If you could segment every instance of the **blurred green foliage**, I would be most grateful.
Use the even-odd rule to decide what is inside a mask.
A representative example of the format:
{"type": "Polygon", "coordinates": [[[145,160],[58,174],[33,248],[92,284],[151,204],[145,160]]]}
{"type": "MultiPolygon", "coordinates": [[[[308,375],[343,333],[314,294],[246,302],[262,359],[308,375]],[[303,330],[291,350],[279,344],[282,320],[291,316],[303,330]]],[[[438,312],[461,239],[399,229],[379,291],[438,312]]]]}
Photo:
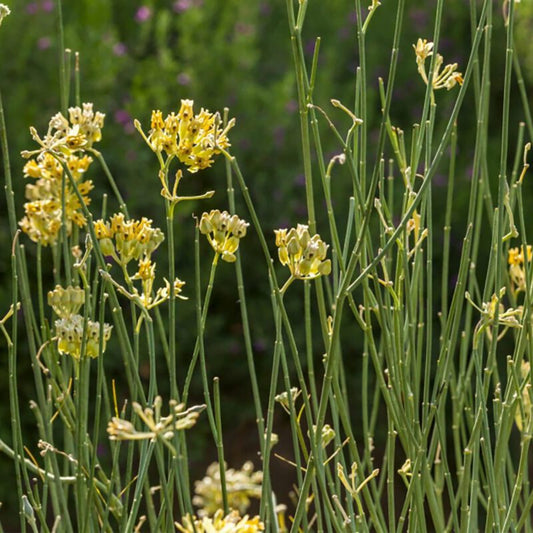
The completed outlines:
{"type": "MultiPolygon", "coordinates": [[[[95,108],[107,114],[100,147],[134,216],[147,216],[164,228],[164,213],[155,158],[132,126],[137,117],[147,130],[152,109],[161,109],[164,114],[179,108],[180,98],[194,98],[196,105],[215,111],[228,107],[238,123],[231,133],[232,150],[238,157],[266,230],[306,222],[303,172],[300,159],[299,121],[285,2],[274,0],[145,0],[81,0],[63,3],[64,45],[71,50],[71,69],[75,51],[80,53],[81,101],[94,101],[95,108]]],[[[59,110],[59,65],[58,4],[51,0],[19,0],[11,2],[12,13],[0,30],[0,85],[4,99],[17,204],[22,209],[24,184],[20,151],[33,148],[28,126],[44,131],[50,117],[59,110]]],[[[352,0],[336,0],[329,2],[310,2],[305,31],[306,53],[310,64],[317,37],[321,37],[315,100],[341,129],[347,128],[346,117],[328,103],[333,97],[353,107],[355,73],[358,62],[355,16],[352,0]]],[[[210,373],[221,376],[224,406],[235,416],[234,424],[244,424],[252,411],[242,407],[250,403],[233,269],[220,268],[207,334],[210,373]]],[[[393,124],[405,130],[408,139],[413,122],[417,122],[425,88],[417,74],[412,47],[418,37],[432,38],[433,2],[423,3],[411,0],[407,4],[396,88],[391,113],[393,124]]],[[[215,188],[215,199],[181,209],[177,218],[178,275],[189,283],[189,294],[193,296],[193,215],[212,208],[226,208],[224,163],[220,160],[210,171],[184,179],[182,194],[196,194],[215,188]]],[[[249,305],[259,375],[271,353],[272,329],[267,277],[261,262],[253,259],[261,252],[252,234],[240,246],[246,274],[249,305]]],[[[368,37],[368,80],[370,121],[379,115],[378,77],[387,77],[396,5],[386,0],[377,12],[368,37]]],[[[448,62],[456,61],[464,67],[470,48],[469,7],[461,0],[448,0],[439,50],[448,62]]],[[[459,125],[459,164],[455,221],[461,227],[462,208],[460,189],[468,185],[468,167],[475,125],[474,113],[465,113],[459,125]]],[[[533,4],[524,2],[517,26],[517,45],[524,55],[524,69],[533,80],[533,50],[530,45],[533,4]]],[[[195,339],[193,301],[179,307],[178,336],[182,357],[187,358],[195,339]]],[[[334,174],[335,204],[340,219],[346,215],[352,181],[341,167],[334,174]]],[[[0,311],[9,307],[10,290],[8,253],[0,254],[0,311]]],[[[0,199],[0,244],[5,251],[11,248],[4,197],[0,199]]],[[[92,177],[98,189],[92,193],[96,210],[100,204],[97,194],[110,191],[102,172],[93,164],[92,177]]],[[[326,156],[332,156],[340,150],[325,123],[321,125],[326,156]]],[[[8,401],[0,404],[0,433],[9,436],[8,401]]],[[[449,114],[450,97],[439,93],[439,113],[449,114]]],[[[0,381],[6,387],[7,361],[0,360],[0,381]]],[[[7,501],[11,488],[0,484],[0,501],[7,501]]],[[[496,28],[494,46],[504,46],[503,33],[496,28]]],[[[204,270],[209,267],[211,250],[203,247],[204,270]]],[[[436,192],[446,184],[445,174],[436,177],[436,192]]],[[[26,406],[32,394],[22,389],[21,405],[26,406]]],[[[25,371],[30,376],[26,361],[21,360],[21,383],[25,371]]],[[[74,79],[72,75],[70,103],[75,104],[74,79]]],[[[446,196],[436,194],[436,212],[446,196]]],[[[320,223],[324,218],[322,203],[317,208],[320,223]]],[[[496,158],[499,138],[491,140],[496,158]]],[[[503,66],[494,64],[495,80],[503,66]]],[[[1,458],[1,469],[11,467],[1,458]]],[[[356,385],[359,378],[355,373],[351,385],[356,385]]],[[[164,272],[164,256],[158,259],[164,272]]],[[[28,252],[31,256],[33,244],[28,242],[28,252]]],[[[199,455],[206,445],[198,443],[199,455]]],[[[242,204],[239,213],[246,218],[242,204]]],[[[110,210],[117,204],[110,199],[110,210]]],[[[494,102],[496,116],[499,102],[494,102]]]]}

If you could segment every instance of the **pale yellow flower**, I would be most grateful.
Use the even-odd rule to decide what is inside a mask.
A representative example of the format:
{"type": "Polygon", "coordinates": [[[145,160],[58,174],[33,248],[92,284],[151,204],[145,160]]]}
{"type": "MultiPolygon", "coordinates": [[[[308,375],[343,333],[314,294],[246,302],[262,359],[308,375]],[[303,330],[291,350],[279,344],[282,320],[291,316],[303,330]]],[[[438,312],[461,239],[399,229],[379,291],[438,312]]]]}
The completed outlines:
{"type": "Polygon", "coordinates": [[[135,120],[135,125],[151,149],[158,154],[164,154],[168,157],[177,157],[182,163],[186,165],[189,172],[193,173],[211,166],[214,162],[214,158],[221,150],[230,146],[227,134],[235,123],[234,119],[230,120],[224,129],[221,125],[221,119],[219,113],[212,113],[202,108],[198,114],[194,113],[192,100],[184,99],[177,114],[171,112],[164,120],[161,110],[152,110],[151,123],[151,129],[146,137],[139,122],[135,120]]]}
{"type": "MultiPolygon", "coordinates": [[[[260,471],[254,471],[252,461],[246,461],[240,470],[231,468],[225,470],[225,481],[229,507],[238,511],[242,514],[248,509],[251,503],[251,499],[259,499],[261,496],[261,487],[264,474],[260,471]]],[[[207,469],[206,476],[201,480],[195,482],[195,495],[193,498],[193,504],[199,508],[198,514],[201,516],[212,516],[222,505],[222,494],[219,463],[215,462],[210,465],[207,469]]]]}
{"type": "Polygon", "coordinates": [[[48,292],[48,303],[53,309],[56,314],[61,318],[66,318],[73,314],[77,314],[85,302],[85,291],[79,287],[68,286],[66,289],[57,284],[54,290],[48,292]]]}
{"type": "Polygon", "coordinates": [[[276,243],[279,259],[282,265],[288,266],[292,276],[298,279],[313,279],[323,275],[328,275],[331,271],[331,261],[326,259],[328,244],[327,246],[317,233],[311,237],[307,225],[298,224],[297,228],[275,230],[276,239],[276,243]]]}
{"type": "Polygon", "coordinates": [[[254,533],[264,531],[264,525],[257,516],[250,518],[246,515],[242,518],[235,510],[226,516],[220,508],[212,518],[204,517],[200,519],[188,515],[184,517],[182,523],[175,522],[176,528],[182,533],[254,533]]]}
{"type": "Polygon", "coordinates": [[[137,402],[133,402],[132,406],[134,411],[143,423],[145,427],[141,430],[137,430],[132,422],[114,416],[108,424],[107,430],[110,440],[144,440],[148,439],[152,440],[159,438],[168,441],[172,439],[176,431],[180,431],[188,429],[194,426],[200,413],[205,407],[205,405],[194,406],[185,410],[185,405],[174,400],[170,400],[169,405],[169,415],[163,416],[161,411],[162,405],[162,397],[158,395],[155,399],[152,407],[147,407],[143,409],[137,402]]]}
{"type": "Polygon", "coordinates": [[[201,233],[207,236],[208,240],[216,253],[221,255],[222,259],[227,262],[234,262],[236,259],[235,253],[239,247],[240,239],[246,235],[248,223],[241,219],[236,215],[231,215],[226,211],[213,210],[209,213],[203,213],[200,221],[199,228],[201,233]]]}
{"type": "MultiPolygon", "coordinates": [[[[33,241],[46,246],[56,243],[60,232],[63,218],[62,208],[63,202],[62,193],[63,189],[64,173],[62,165],[55,157],[48,153],[40,153],[38,157],[27,162],[24,167],[24,177],[36,179],[35,183],[27,184],[25,190],[25,195],[28,202],[24,203],[25,216],[19,223],[20,227],[33,241]]],[[[92,160],[89,156],[79,157],[75,155],[69,155],[64,162],[67,166],[75,182],[84,204],[89,206],[90,200],[89,194],[93,187],[92,180],[84,180],[85,174],[92,160]]],[[[82,211],[82,205],[70,182],[65,180],[65,219],[67,235],[71,235],[73,223],[79,227],[84,227],[87,223],[82,211]]]]}
{"type": "MultiPolygon", "coordinates": [[[[435,58],[432,82],[432,86],[434,90],[445,88],[448,90],[452,89],[456,84],[462,85],[463,81],[462,74],[456,70],[458,66],[457,63],[450,64],[443,66],[443,57],[438,53],[435,58]]],[[[416,61],[418,68],[418,72],[427,85],[429,76],[427,75],[425,63],[427,58],[433,55],[433,51],[434,43],[429,42],[425,39],[419,38],[416,45],[412,45],[415,51],[416,61]]]]}
{"type": "Polygon", "coordinates": [[[99,322],[94,322],[90,320],[85,321],[81,315],[75,314],[55,321],[56,334],[58,338],[58,349],[60,353],[70,355],[76,359],[80,359],[82,352],[82,346],[85,342],[85,355],[95,358],[101,354],[99,350],[101,330],[103,334],[102,341],[102,354],[105,350],[106,344],[110,337],[112,326],[104,323],[102,327],[99,322]]]}

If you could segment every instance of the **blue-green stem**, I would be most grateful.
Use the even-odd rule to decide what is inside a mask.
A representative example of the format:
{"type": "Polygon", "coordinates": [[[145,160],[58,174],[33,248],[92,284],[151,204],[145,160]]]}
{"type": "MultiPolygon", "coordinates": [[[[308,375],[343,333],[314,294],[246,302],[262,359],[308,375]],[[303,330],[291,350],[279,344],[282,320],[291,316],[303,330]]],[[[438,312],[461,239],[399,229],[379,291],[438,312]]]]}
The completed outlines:
{"type": "MultiPolygon", "coordinates": [[[[265,427],[258,382],[256,373],[254,357],[247,306],[242,267],[240,254],[238,253],[235,264],[235,268],[239,300],[245,349],[253,396],[258,431],[260,451],[264,452],[263,448],[265,431],[265,427]]],[[[230,214],[235,214],[235,203],[232,172],[230,163],[226,158],[225,162],[228,202],[230,214]]],[[[224,109],[224,123],[227,123],[228,114],[228,110],[224,109]]]]}

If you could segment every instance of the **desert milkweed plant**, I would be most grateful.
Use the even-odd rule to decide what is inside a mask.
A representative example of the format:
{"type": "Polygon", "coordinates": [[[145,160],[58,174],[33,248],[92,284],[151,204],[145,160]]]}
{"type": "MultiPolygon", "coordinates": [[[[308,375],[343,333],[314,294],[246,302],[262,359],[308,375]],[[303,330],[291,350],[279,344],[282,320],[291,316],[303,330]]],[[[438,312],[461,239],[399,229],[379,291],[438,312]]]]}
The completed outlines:
{"type": "MultiPolygon", "coordinates": [[[[15,487],[20,531],[336,532],[341,531],[532,531],[533,490],[528,476],[531,464],[533,317],[532,249],[528,239],[529,158],[533,133],[529,94],[513,37],[527,1],[470,1],[470,48],[460,61],[447,56],[443,0],[432,6],[432,33],[407,43],[404,34],[407,1],[355,3],[351,29],[357,53],[351,101],[315,97],[321,80],[320,37],[308,34],[313,1],[285,0],[298,115],[305,214],[275,228],[261,220],[260,202],[233,138],[241,124],[228,108],[212,112],[183,91],[169,110],[152,109],[149,122],[135,118],[132,129],[156,167],[151,177],[159,212],[147,214],[129,206],[123,182],[110,171],[101,143],[109,127],[106,110],[80,98],[81,75],[75,62],[71,84],[72,53],[61,54],[59,104],[45,131],[30,125],[21,176],[11,172],[10,133],[0,95],[0,136],[11,247],[10,302],[0,314],[8,378],[10,429],[0,434],[0,449],[14,465],[6,476],[15,487]],[[249,373],[243,386],[253,407],[255,455],[242,458],[241,466],[227,462],[229,416],[220,395],[225,375],[214,375],[208,349],[221,269],[235,275],[243,348],[240,363],[249,373]],[[265,323],[271,337],[267,375],[257,372],[256,326],[250,319],[251,272],[264,277],[265,323]],[[392,17],[390,60],[379,77],[368,67],[369,48],[381,31],[383,11],[392,17]],[[402,92],[395,89],[399,72],[408,72],[411,85],[421,95],[415,124],[404,122],[402,92]],[[205,475],[196,477],[191,458],[199,440],[208,438],[216,460],[205,459],[205,475]],[[21,358],[31,361],[32,395],[29,405],[21,400],[21,358]],[[193,237],[183,251],[175,233],[188,223],[193,237]],[[190,353],[180,344],[184,327],[196,330],[190,353]],[[291,491],[275,478],[279,464],[291,474],[291,491]],[[194,261],[194,274],[181,273],[181,253],[194,261]],[[183,325],[183,308],[193,309],[193,324],[183,325]],[[15,180],[25,181],[24,198],[15,195],[15,180]],[[494,31],[504,36],[505,50],[495,48],[494,31]],[[470,117],[477,124],[471,137],[463,126],[470,117]],[[492,74],[498,56],[503,75],[492,74]],[[194,217],[179,218],[190,205],[194,217]],[[22,422],[31,414],[31,434],[22,422]],[[498,137],[498,155],[489,140],[498,137]],[[204,259],[211,265],[204,280],[204,259]],[[435,185],[445,175],[445,188],[435,185]]],[[[0,4],[0,33],[17,7],[0,4]]]]}

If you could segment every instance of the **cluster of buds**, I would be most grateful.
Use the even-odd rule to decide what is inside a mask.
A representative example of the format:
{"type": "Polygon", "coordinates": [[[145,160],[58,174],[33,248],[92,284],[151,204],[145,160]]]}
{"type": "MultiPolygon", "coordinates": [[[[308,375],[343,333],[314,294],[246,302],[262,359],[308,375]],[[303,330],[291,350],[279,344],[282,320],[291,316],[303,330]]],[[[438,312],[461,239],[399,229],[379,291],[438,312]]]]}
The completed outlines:
{"type": "Polygon", "coordinates": [[[290,405],[292,400],[292,406],[294,407],[296,400],[301,393],[301,390],[296,387],[292,387],[290,390],[290,400],[289,397],[289,392],[285,391],[275,396],[275,401],[279,403],[288,414],[290,414],[290,405]]]}
{"type": "MultiPolygon", "coordinates": [[[[456,70],[458,66],[457,63],[449,64],[443,67],[443,57],[437,53],[434,63],[434,69],[432,79],[432,88],[436,90],[444,88],[448,90],[452,89],[457,84],[462,85],[463,81],[462,74],[456,70]]],[[[418,69],[419,74],[427,85],[429,82],[425,64],[427,58],[433,55],[433,51],[434,43],[419,38],[416,45],[413,45],[415,52],[418,69]]]]}
{"type": "Polygon", "coordinates": [[[358,501],[359,496],[358,495],[365,485],[369,483],[373,479],[379,475],[380,469],[374,469],[364,480],[359,472],[359,468],[356,462],[352,463],[350,472],[347,477],[340,461],[337,465],[337,475],[346,490],[348,494],[350,494],[355,501],[358,501]],[[358,485],[356,484],[360,481],[358,485]]]}
{"type": "Polygon", "coordinates": [[[254,533],[264,531],[265,528],[258,515],[250,519],[248,515],[241,517],[237,511],[233,511],[225,517],[223,510],[219,508],[212,518],[208,517],[204,517],[200,519],[186,515],[181,524],[176,521],[175,526],[180,533],[213,533],[217,532],[228,533],[254,533]]]}
{"type": "Polygon", "coordinates": [[[78,313],[85,302],[85,292],[82,288],[69,286],[66,289],[57,284],[54,290],[48,292],[48,304],[60,318],[65,318],[78,313]]]}
{"type": "Polygon", "coordinates": [[[513,308],[505,308],[501,301],[505,293],[505,287],[502,287],[498,294],[494,293],[488,302],[483,302],[481,308],[473,302],[469,293],[465,292],[465,297],[469,303],[475,307],[480,312],[481,316],[480,320],[476,326],[474,336],[474,346],[477,346],[481,333],[485,332],[490,341],[492,338],[491,328],[497,325],[504,326],[503,331],[498,335],[498,341],[503,337],[509,328],[522,328],[520,321],[523,314],[523,307],[513,308]]]}
{"type": "Polygon", "coordinates": [[[240,239],[246,235],[247,227],[250,225],[236,215],[231,215],[225,211],[213,210],[208,213],[203,213],[199,225],[200,232],[205,235],[216,253],[221,255],[222,259],[227,262],[233,262],[236,260],[235,253],[239,247],[240,239]]]}
{"type": "MultiPolygon", "coordinates": [[[[258,499],[261,497],[261,487],[263,479],[263,473],[259,471],[254,472],[252,461],[246,461],[240,470],[236,469],[226,469],[225,474],[225,482],[229,507],[243,513],[248,509],[251,504],[251,498],[258,499]]],[[[200,509],[198,514],[201,516],[212,516],[216,511],[222,507],[222,494],[220,472],[220,464],[215,462],[207,468],[206,475],[203,479],[195,482],[195,495],[192,502],[200,509]]]]}
{"type": "Polygon", "coordinates": [[[163,439],[163,441],[168,441],[172,439],[176,431],[180,431],[188,429],[194,426],[200,413],[206,405],[194,406],[186,410],[184,404],[171,400],[169,401],[170,413],[166,416],[162,416],[161,410],[162,406],[162,398],[158,395],[155,399],[152,407],[143,408],[136,402],[132,403],[133,410],[146,427],[141,431],[137,430],[132,422],[114,416],[108,424],[107,430],[110,440],[150,440],[163,439]]]}
{"type": "MultiPolygon", "coordinates": [[[[38,157],[27,162],[24,168],[24,176],[36,179],[35,183],[26,185],[25,196],[28,201],[24,205],[25,215],[19,223],[22,230],[35,242],[44,245],[52,245],[56,243],[64,219],[68,236],[72,231],[73,224],[79,227],[85,227],[86,220],[81,211],[82,207],[77,195],[64,175],[64,169],[61,163],[50,153],[40,153],[38,157]],[[65,212],[63,217],[63,200],[65,208],[65,212]],[[64,201],[62,197],[64,189],[64,201]]],[[[64,162],[74,180],[85,205],[90,203],[89,193],[93,187],[92,180],[84,180],[84,176],[92,160],[89,156],[78,157],[74,155],[69,155],[64,162]]]]}
{"type": "Polygon", "coordinates": [[[526,277],[524,268],[525,262],[530,263],[533,257],[532,245],[527,245],[525,250],[523,245],[521,248],[516,247],[509,249],[508,255],[509,273],[510,279],[515,293],[526,290],[526,277]]]}
{"type": "Polygon", "coordinates": [[[153,228],[151,220],[143,217],[141,220],[126,220],[122,213],[118,213],[113,215],[107,223],[101,219],[94,222],[94,230],[103,254],[112,257],[118,263],[125,266],[133,259],[138,260],[144,257],[151,255],[153,251],[157,249],[164,239],[164,235],[159,228],[153,228]]]}
{"type": "MultiPolygon", "coordinates": [[[[321,431],[321,444],[323,448],[326,448],[331,441],[335,438],[336,434],[335,430],[328,424],[324,424],[321,431]]],[[[317,426],[313,425],[313,432],[316,432],[316,427],[317,426]]]]}
{"type": "Polygon", "coordinates": [[[67,354],[79,360],[83,354],[95,358],[100,354],[100,343],[102,343],[102,354],[105,350],[106,344],[110,337],[112,326],[106,323],[101,324],[90,319],[86,320],[78,313],[85,301],[85,293],[81,288],[69,286],[65,288],[57,285],[54,290],[48,292],[48,303],[60,318],[55,321],[55,326],[59,353],[67,354]]]}
{"type": "MultiPolygon", "coordinates": [[[[134,294],[129,296],[134,300],[138,301],[143,308],[151,309],[159,305],[169,299],[171,290],[170,283],[165,279],[164,281],[165,285],[157,289],[153,297],[153,286],[155,279],[155,270],[156,264],[151,261],[150,257],[146,257],[139,261],[139,266],[138,271],[129,279],[141,281],[142,289],[141,294],[134,288],[134,294]]],[[[181,299],[188,299],[180,294],[185,282],[176,277],[173,286],[174,296],[181,299]]]]}
{"type": "Polygon", "coordinates": [[[288,266],[292,277],[298,279],[313,279],[323,275],[328,275],[331,271],[331,261],[326,257],[328,247],[317,233],[311,237],[307,225],[298,224],[296,228],[275,230],[276,240],[276,245],[278,248],[278,254],[281,264],[288,266]]]}
{"type": "Polygon", "coordinates": [[[116,285],[121,293],[147,310],[154,308],[170,298],[172,292],[175,297],[187,299],[180,294],[185,283],[178,278],[171,284],[168,280],[164,280],[164,286],[156,290],[154,295],[153,287],[155,280],[156,263],[151,260],[151,255],[164,240],[164,233],[158,228],[151,227],[152,221],[144,217],[140,220],[126,220],[123,214],[119,213],[112,216],[108,222],[101,220],[94,222],[94,228],[102,253],[107,256],[111,256],[117,263],[123,267],[123,272],[129,277],[126,281],[132,292],[127,290],[112,279],[108,272],[101,272],[109,281],[116,285]],[[126,267],[131,260],[138,260],[138,270],[133,276],[128,276],[126,267]],[[141,281],[141,292],[133,285],[133,281],[141,281]]]}
{"type": "MultiPolygon", "coordinates": [[[[29,128],[34,140],[40,144],[41,150],[52,151],[57,154],[70,155],[74,152],[88,150],[92,148],[93,144],[101,140],[101,130],[103,126],[105,115],[100,112],[94,112],[92,103],[83,103],[82,108],[78,107],[72,107],[68,109],[69,118],[67,119],[62,113],[58,113],[50,119],[47,132],[44,138],[39,137],[35,128],[29,128]]],[[[23,152],[23,156],[31,155],[33,152],[23,152]]]]}
{"type": "Polygon", "coordinates": [[[230,120],[225,128],[221,128],[221,120],[218,113],[213,114],[202,108],[198,114],[194,115],[192,100],[182,100],[180,110],[176,115],[173,111],[164,120],[161,110],[153,110],[151,118],[151,128],[147,137],[143,132],[139,122],[135,120],[135,125],[151,149],[158,154],[164,153],[169,157],[176,157],[187,166],[189,172],[193,173],[211,166],[214,161],[213,157],[220,153],[220,149],[224,149],[230,146],[226,133],[233,127],[235,120],[230,120]]]}

